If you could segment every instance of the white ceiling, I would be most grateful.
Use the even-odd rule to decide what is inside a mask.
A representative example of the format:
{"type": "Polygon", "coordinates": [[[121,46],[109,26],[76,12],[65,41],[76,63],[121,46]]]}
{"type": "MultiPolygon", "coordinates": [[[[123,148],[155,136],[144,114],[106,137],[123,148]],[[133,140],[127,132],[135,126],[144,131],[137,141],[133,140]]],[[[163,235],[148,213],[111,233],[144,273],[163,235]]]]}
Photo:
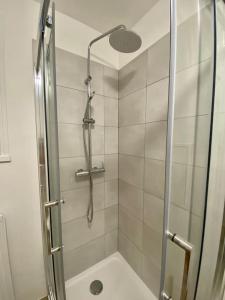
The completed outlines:
{"type": "Polygon", "coordinates": [[[119,24],[125,24],[129,28],[133,27],[154,5],[158,0],[54,0],[56,4],[56,10],[65,14],[95,29],[100,32],[104,32],[113,27],[119,24]]]}

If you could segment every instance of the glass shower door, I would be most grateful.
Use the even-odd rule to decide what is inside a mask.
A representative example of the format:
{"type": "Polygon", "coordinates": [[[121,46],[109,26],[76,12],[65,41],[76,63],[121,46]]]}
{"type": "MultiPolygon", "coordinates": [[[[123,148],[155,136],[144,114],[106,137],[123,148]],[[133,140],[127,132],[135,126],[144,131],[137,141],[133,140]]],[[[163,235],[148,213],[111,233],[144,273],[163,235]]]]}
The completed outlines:
{"type": "Polygon", "coordinates": [[[57,104],[56,85],[56,70],[55,47],[55,7],[53,2],[52,7],[52,14],[49,25],[50,29],[49,40],[46,46],[46,64],[45,68],[46,90],[46,113],[47,141],[48,163],[49,185],[49,199],[51,222],[51,254],[53,257],[53,262],[54,274],[56,290],[57,300],[61,300],[65,299],[65,289],[63,265],[63,251],[62,236],[61,213],[61,204],[63,204],[63,200],[61,200],[60,190],[59,167],[58,156],[59,158],[58,147],[57,104]]]}
{"type": "Polygon", "coordinates": [[[63,264],[63,251],[61,225],[61,205],[63,202],[60,195],[60,186],[58,152],[58,138],[57,115],[56,83],[55,42],[55,7],[53,2],[52,7],[52,12],[48,16],[49,1],[45,0],[42,5],[40,24],[40,38],[38,42],[38,53],[35,76],[36,99],[37,133],[38,143],[38,152],[40,183],[42,221],[44,252],[46,277],[48,296],[50,300],[66,300],[63,264]]]}
{"type": "Polygon", "coordinates": [[[193,11],[185,21],[182,20],[182,10],[186,8],[181,1],[171,0],[171,33],[170,74],[168,114],[165,190],[164,225],[163,250],[160,299],[169,299],[178,300],[195,299],[200,267],[204,232],[205,212],[207,201],[207,195],[210,155],[214,85],[214,9],[213,1],[191,1],[189,9],[193,11]]]}

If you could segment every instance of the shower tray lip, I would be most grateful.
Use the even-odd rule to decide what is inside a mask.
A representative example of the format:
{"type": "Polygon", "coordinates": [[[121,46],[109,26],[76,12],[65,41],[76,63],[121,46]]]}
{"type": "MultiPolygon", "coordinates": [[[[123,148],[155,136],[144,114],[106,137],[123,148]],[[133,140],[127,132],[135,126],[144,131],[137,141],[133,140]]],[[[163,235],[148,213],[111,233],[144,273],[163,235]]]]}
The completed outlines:
{"type": "MultiPolygon", "coordinates": [[[[157,299],[139,276],[135,272],[119,252],[115,252],[115,253],[102,260],[74,277],[66,281],[66,291],[68,300],[73,299],[75,295],[74,294],[72,298],[73,291],[84,290],[82,289],[89,290],[90,283],[94,280],[102,280],[104,287],[104,291],[99,296],[93,296],[97,299],[109,299],[107,292],[110,293],[110,300],[112,296],[110,292],[114,293],[116,288],[117,292],[121,290],[121,293],[128,299],[125,294],[127,290],[126,286],[132,287],[131,289],[135,287],[135,292],[139,293],[140,297],[136,298],[134,297],[135,300],[139,298],[145,300],[157,300],[157,299]]],[[[77,296],[77,300],[82,300],[88,297],[77,296]]],[[[121,298],[117,295],[115,299],[124,299],[124,297],[121,298]]],[[[93,295],[89,295],[88,299],[92,299],[93,295]]]]}

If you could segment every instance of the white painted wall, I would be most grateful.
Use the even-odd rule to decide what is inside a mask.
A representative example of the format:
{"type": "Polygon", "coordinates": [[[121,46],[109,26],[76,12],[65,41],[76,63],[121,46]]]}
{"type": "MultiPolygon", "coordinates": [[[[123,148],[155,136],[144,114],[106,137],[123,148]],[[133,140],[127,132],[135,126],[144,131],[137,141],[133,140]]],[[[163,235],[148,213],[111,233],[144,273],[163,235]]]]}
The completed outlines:
{"type": "MultiPolygon", "coordinates": [[[[74,53],[83,57],[87,57],[87,51],[90,41],[102,34],[101,33],[90,27],[68,16],[56,11],[56,46],[67,51],[74,53]]],[[[118,69],[119,67],[119,57],[118,52],[112,49],[109,44],[107,38],[105,38],[100,41],[92,46],[92,52],[91,50],[93,60],[106,65],[110,67],[118,69]]],[[[33,10],[37,13],[39,12],[39,3],[32,1],[33,10]]],[[[33,38],[36,39],[36,27],[34,27],[33,34],[33,38]]]]}
{"type": "Polygon", "coordinates": [[[16,297],[16,300],[37,300],[45,295],[45,282],[42,252],[42,244],[39,201],[36,136],[34,102],[32,55],[32,46],[33,24],[37,22],[37,17],[33,10],[32,4],[30,0],[0,0],[0,10],[4,12],[5,18],[5,34],[6,38],[5,42],[6,52],[5,58],[8,125],[10,155],[12,160],[10,163],[0,163],[0,211],[6,218],[11,266],[16,297]]]}

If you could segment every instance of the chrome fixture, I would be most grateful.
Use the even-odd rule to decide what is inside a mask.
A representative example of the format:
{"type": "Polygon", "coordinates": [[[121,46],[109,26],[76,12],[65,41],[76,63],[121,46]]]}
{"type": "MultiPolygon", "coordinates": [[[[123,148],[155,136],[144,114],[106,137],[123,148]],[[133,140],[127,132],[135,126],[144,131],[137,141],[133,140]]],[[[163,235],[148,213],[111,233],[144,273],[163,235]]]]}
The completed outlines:
{"type": "Polygon", "coordinates": [[[116,50],[123,53],[131,53],[136,51],[141,47],[142,41],[139,35],[132,31],[124,29],[125,30],[118,30],[112,33],[109,38],[109,42],[112,47],[116,50]]]}
{"type": "Polygon", "coordinates": [[[132,31],[128,30],[125,25],[119,25],[101,35],[90,42],[88,47],[87,68],[87,77],[85,81],[87,88],[87,102],[84,114],[83,121],[83,133],[85,152],[87,163],[87,170],[80,169],[75,173],[76,177],[89,176],[90,188],[90,200],[88,205],[87,214],[87,218],[89,226],[92,224],[93,218],[93,174],[99,174],[105,172],[104,164],[101,168],[94,167],[93,169],[92,162],[92,138],[91,131],[95,122],[91,114],[91,102],[95,95],[95,92],[91,90],[91,83],[92,79],[91,74],[91,63],[90,59],[91,53],[91,48],[93,44],[105,37],[109,35],[109,42],[112,47],[116,50],[120,52],[126,53],[130,53],[136,51],[140,48],[142,43],[141,38],[137,34],[132,31]],[[86,128],[88,131],[88,139],[86,142],[86,136],[85,132],[86,128]]]}
{"type": "MultiPolygon", "coordinates": [[[[168,239],[170,240],[179,247],[185,251],[184,267],[183,274],[183,278],[182,283],[180,300],[185,300],[187,299],[187,295],[188,289],[187,290],[188,280],[189,270],[190,266],[191,254],[193,249],[192,245],[185,240],[183,238],[176,234],[172,234],[172,233],[168,231],[167,234],[168,239]]],[[[168,299],[172,299],[171,297],[168,299]]]]}
{"type": "Polygon", "coordinates": [[[54,248],[51,248],[51,255],[53,255],[58,252],[62,250],[64,247],[64,245],[60,246],[54,248]]]}
{"type": "Polygon", "coordinates": [[[38,33],[37,42],[38,40],[37,55],[36,66],[35,66],[37,74],[39,72],[41,59],[41,54],[43,37],[45,33],[45,28],[47,23],[49,6],[50,6],[50,0],[43,0],[42,3],[40,11],[39,24],[38,29],[38,33]]]}
{"type": "Polygon", "coordinates": [[[42,225],[43,247],[45,272],[46,278],[46,284],[49,300],[65,300],[66,298],[64,279],[63,262],[62,227],[61,216],[61,205],[64,201],[60,199],[59,161],[58,146],[57,107],[56,82],[55,38],[55,5],[53,2],[50,10],[50,0],[41,0],[40,13],[38,26],[37,47],[37,53],[34,71],[35,83],[35,98],[37,130],[38,158],[40,196],[42,225]]]}
{"type": "Polygon", "coordinates": [[[98,168],[99,167],[96,167],[92,168],[92,169],[89,173],[89,170],[86,170],[80,169],[76,172],[76,176],[78,177],[82,177],[87,176],[90,174],[88,173],[94,174],[103,173],[105,172],[105,168],[104,167],[98,168]]]}
{"type": "Polygon", "coordinates": [[[52,201],[46,202],[44,205],[45,208],[51,208],[58,205],[63,204],[66,202],[62,199],[63,200],[52,201]]]}
{"type": "Polygon", "coordinates": [[[103,285],[101,281],[99,280],[95,280],[91,283],[90,288],[90,290],[91,294],[95,295],[99,295],[103,290],[103,285]]]}
{"type": "Polygon", "coordinates": [[[164,196],[164,207],[163,228],[162,249],[161,272],[160,286],[159,299],[162,300],[171,299],[164,290],[165,286],[166,269],[167,261],[167,245],[169,237],[168,235],[169,229],[169,212],[171,201],[172,178],[173,152],[174,115],[175,105],[176,79],[176,69],[177,47],[177,4],[176,0],[170,0],[170,52],[169,75],[169,93],[168,102],[167,125],[166,153],[165,179],[164,196]]]}
{"type": "Polygon", "coordinates": [[[164,292],[162,292],[162,299],[165,300],[171,300],[173,299],[164,292]]]}

